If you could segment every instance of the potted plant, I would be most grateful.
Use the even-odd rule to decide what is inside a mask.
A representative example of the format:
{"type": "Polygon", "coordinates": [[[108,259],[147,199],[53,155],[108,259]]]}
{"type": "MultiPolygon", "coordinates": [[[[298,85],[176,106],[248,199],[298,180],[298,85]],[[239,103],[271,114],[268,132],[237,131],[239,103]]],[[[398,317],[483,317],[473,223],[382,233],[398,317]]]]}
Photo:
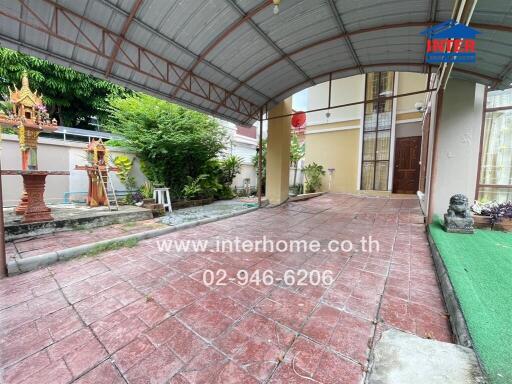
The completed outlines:
{"type": "Polygon", "coordinates": [[[313,193],[318,192],[322,184],[322,178],[326,173],[322,165],[319,165],[313,162],[313,163],[308,165],[303,169],[305,180],[305,193],[313,193]]]}
{"type": "Polygon", "coordinates": [[[146,181],[139,189],[141,194],[143,198],[143,207],[153,204],[155,204],[155,200],[153,197],[154,186],[153,185],[150,181],[146,181]]]}
{"type": "Polygon", "coordinates": [[[480,228],[490,228],[494,230],[508,231],[512,231],[512,201],[504,202],[503,203],[491,202],[484,203],[476,201],[472,208],[474,215],[475,227],[480,228]]]}

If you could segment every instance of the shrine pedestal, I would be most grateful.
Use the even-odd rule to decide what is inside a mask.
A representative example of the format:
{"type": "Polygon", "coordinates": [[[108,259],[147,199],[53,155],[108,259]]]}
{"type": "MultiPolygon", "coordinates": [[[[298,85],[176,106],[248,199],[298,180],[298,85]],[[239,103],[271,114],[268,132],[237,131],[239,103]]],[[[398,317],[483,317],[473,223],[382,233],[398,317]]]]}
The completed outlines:
{"type": "Polygon", "coordinates": [[[26,191],[24,190],[21,198],[20,201],[15,209],[15,213],[18,215],[24,215],[26,211],[28,202],[28,196],[26,191]]]}
{"type": "Polygon", "coordinates": [[[22,223],[31,223],[48,221],[52,221],[53,219],[50,208],[47,207],[44,201],[44,195],[46,176],[51,175],[69,175],[69,172],[65,171],[45,171],[29,170],[25,171],[17,170],[7,170],[2,171],[2,175],[21,175],[23,179],[24,189],[24,194],[20,202],[15,210],[17,214],[23,214],[22,223]],[[26,201],[23,200],[26,196],[26,201]]]}
{"type": "Polygon", "coordinates": [[[50,213],[51,211],[46,205],[44,201],[45,180],[48,173],[43,173],[39,174],[22,174],[24,185],[24,187],[27,194],[27,206],[21,223],[31,223],[45,221],[52,221],[53,219],[50,213]]]}

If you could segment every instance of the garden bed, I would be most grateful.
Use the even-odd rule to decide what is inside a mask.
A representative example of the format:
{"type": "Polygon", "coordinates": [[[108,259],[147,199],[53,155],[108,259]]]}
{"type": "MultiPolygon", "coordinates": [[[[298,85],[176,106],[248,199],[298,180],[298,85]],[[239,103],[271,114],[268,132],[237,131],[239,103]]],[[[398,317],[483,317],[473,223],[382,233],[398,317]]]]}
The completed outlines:
{"type": "Polygon", "coordinates": [[[497,222],[493,226],[492,221],[490,216],[477,215],[473,215],[475,228],[485,229],[489,229],[497,231],[501,231],[512,232],[512,219],[508,218],[503,218],[497,222]]]}
{"type": "Polygon", "coordinates": [[[236,200],[220,200],[208,205],[191,207],[180,209],[172,212],[161,218],[161,222],[168,225],[178,225],[195,221],[229,215],[233,214],[257,207],[257,204],[241,202],[236,200]]]}
{"type": "Polygon", "coordinates": [[[437,220],[428,228],[441,256],[462,311],[475,349],[485,368],[493,384],[508,384],[512,382],[512,367],[510,363],[512,359],[512,330],[510,326],[510,313],[512,313],[512,302],[510,284],[510,277],[512,273],[512,234],[495,231],[476,229],[474,234],[467,235],[448,233],[443,230],[441,220],[437,220]]]}
{"type": "Polygon", "coordinates": [[[199,206],[206,205],[210,204],[214,202],[214,198],[205,198],[207,199],[187,200],[180,200],[172,201],[172,206],[173,210],[175,209],[179,209],[199,206]]]}

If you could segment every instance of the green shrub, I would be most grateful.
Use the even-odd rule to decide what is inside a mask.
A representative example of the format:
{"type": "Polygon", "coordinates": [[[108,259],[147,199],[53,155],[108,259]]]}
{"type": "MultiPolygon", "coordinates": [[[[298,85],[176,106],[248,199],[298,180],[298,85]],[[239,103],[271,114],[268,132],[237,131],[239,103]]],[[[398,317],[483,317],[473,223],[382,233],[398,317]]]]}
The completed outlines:
{"type": "Polygon", "coordinates": [[[324,170],[322,165],[319,165],[314,162],[303,168],[305,180],[305,193],[313,193],[318,191],[322,185],[322,181],[321,177],[327,173],[324,170]]]}
{"type": "Polygon", "coordinates": [[[136,94],[126,98],[110,99],[110,116],[106,126],[111,132],[121,135],[124,139],[114,142],[110,141],[109,145],[116,144],[135,151],[141,163],[141,169],[149,180],[155,184],[163,184],[169,188],[174,199],[182,197],[185,185],[190,184],[189,176],[193,180],[205,173],[204,169],[208,162],[213,161],[220,156],[225,147],[225,132],[215,119],[201,113],[143,94],[136,94]]]}
{"type": "Polygon", "coordinates": [[[190,177],[188,179],[188,183],[184,187],[182,192],[184,197],[188,199],[198,199],[216,197],[218,193],[223,187],[217,180],[217,176],[210,174],[202,174],[194,179],[190,177]]]}
{"type": "Polygon", "coordinates": [[[225,185],[230,186],[237,174],[239,174],[241,170],[242,164],[242,160],[239,156],[231,155],[221,161],[220,165],[222,173],[220,182],[225,185]]]}

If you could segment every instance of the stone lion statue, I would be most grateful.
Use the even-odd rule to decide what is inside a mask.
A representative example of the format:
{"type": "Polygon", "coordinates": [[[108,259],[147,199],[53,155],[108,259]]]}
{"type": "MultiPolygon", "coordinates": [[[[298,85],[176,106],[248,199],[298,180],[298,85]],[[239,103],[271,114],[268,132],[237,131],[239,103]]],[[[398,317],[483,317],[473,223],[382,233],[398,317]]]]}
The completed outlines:
{"type": "Polygon", "coordinates": [[[468,198],[462,194],[455,194],[450,198],[448,211],[444,216],[444,227],[447,232],[466,233],[473,233],[474,231],[473,227],[474,221],[471,214],[468,198]]]}

